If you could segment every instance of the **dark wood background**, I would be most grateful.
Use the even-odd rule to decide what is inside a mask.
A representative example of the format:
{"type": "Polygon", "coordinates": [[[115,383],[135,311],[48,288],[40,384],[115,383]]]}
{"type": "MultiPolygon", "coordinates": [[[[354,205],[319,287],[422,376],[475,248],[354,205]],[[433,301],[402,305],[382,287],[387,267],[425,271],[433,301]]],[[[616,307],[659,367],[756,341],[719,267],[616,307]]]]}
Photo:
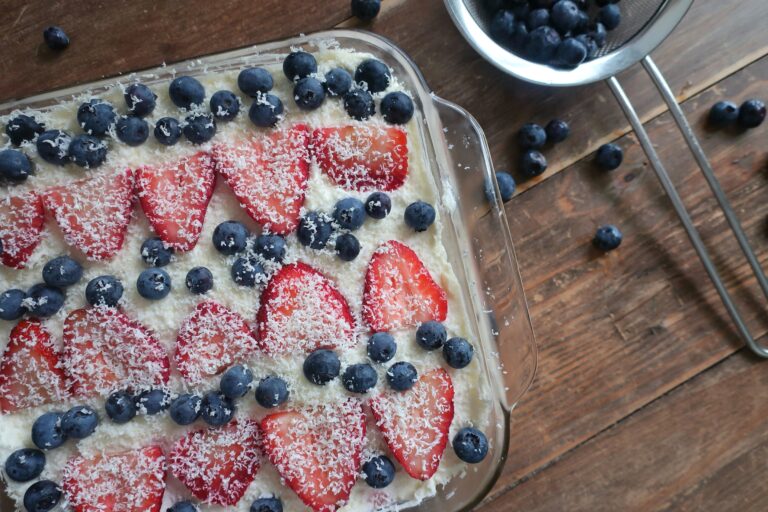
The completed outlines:
{"type": "MultiPolygon", "coordinates": [[[[548,154],[551,168],[540,178],[523,184],[507,207],[541,351],[537,381],[515,411],[509,463],[481,511],[768,511],[768,365],[745,351],[624,118],[605,84],[558,90],[535,88],[506,76],[479,58],[454,29],[440,0],[384,0],[382,14],[367,28],[392,39],[415,59],[435,93],[468,108],[484,126],[497,167],[516,168],[515,132],[522,123],[561,117],[571,122],[573,136],[548,154]],[[625,148],[625,164],[612,174],[599,173],[592,164],[593,151],[605,141],[616,141],[625,148]],[[615,222],[626,235],[622,247],[609,255],[599,255],[589,244],[597,225],[615,222]]],[[[197,56],[322,29],[362,25],[350,19],[349,0],[185,1],[0,1],[0,101],[197,56]],[[55,56],[41,44],[41,31],[49,24],[61,24],[72,37],[72,47],[55,56]]],[[[653,54],[681,102],[764,264],[768,256],[766,154],[768,125],[746,133],[708,131],[704,120],[709,106],[718,99],[768,98],[768,30],[768,1],[697,0],[679,29],[653,54]]],[[[755,335],[764,338],[768,325],[765,303],[701,176],[648,78],[636,66],[619,77],[638,106],[644,121],[755,335]]]]}

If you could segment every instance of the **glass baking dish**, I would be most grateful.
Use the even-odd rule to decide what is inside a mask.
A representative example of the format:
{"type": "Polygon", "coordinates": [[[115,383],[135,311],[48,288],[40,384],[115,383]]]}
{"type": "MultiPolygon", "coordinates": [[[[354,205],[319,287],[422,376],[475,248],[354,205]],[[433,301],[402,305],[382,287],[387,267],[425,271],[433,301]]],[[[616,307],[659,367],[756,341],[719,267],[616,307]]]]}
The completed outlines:
{"type": "MultiPolygon", "coordinates": [[[[501,472],[509,449],[510,415],[516,403],[531,383],[536,369],[536,345],[512,242],[485,136],[477,122],[462,108],[431,93],[421,73],[407,55],[388,40],[368,32],[348,30],[332,30],[258,45],[135,73],[147,84],[166,81],[177,73],[202,75],[210,71],[236,69],[246,65],[269,65],[279,63],[292,48],[303,47],[309,50],[333,45],[371,54],[388,64],[407,90],[412,91],[416,107],[418,128],[422,138],[424,155],[438,188],[438,207],[444,220],[443,241],[451,264],[462,287],[462,298],[467,307],[478,353],[493,400],[488,436],[490,443],[490,453],[481,464],[469,466],[465,475],[453,479],[433,497],[418,504],[419,511],[442,512],[468,510],[480,502],[492,487],[501,472]],[[484,183],[491,183],[495,200],[489,203],[484,190],[484,183]]],[[[0,104],[0,116],[17,109],[42,109],[88,90],[96,94],[115,84],[117,77],[0,104]]],[[[397,506],[398,511],[413,508],[415,504],[403,503],[397,506]]]]}

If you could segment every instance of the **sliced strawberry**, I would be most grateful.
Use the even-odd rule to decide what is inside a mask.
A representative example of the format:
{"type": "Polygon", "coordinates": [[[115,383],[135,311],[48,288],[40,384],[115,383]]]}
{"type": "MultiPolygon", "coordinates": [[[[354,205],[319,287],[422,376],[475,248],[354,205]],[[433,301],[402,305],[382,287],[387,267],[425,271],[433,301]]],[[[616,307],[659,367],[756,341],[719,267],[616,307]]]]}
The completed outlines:
{"type": "Polygon", "coordinates": [[[133,388],[168,383],[170,365],[168,356],[150,331],[115,308],[103,307],[94,307],[72,311],[65,320],[63,329],[64,349],[64,366],[72,392],[78,397],[103,396],[118,389],[133,388]]]}
{"type": "Polygon", "coordinates": [[[355,399],[347,399],[339,403],[318,405],[301,410],[291,410],[269,415],[261,421],[264,451],[281,476],[302,501],[316,512],[332,512],[344,505],[347,501],[360,469],[362,450],[365,444],[365,415],[360,402],[355,399]]]}
{"type": "Polygon", "coordinates": [[[386,331],[413,325],[431,320],[444,321],[447,314],[447,300],[445,291],[435,282],[426,268],[415,252],[407,246],[397,241],[391,240],[380,245],[374,253],[368,267],[365,279],[362,311],[364,320],[372,331],[386,331]]]}
{"type": "Polygon", "coordinates": [[[295,124],[290,129],[274,132],[268,135],[259,135],[235,144],[217,145],[214,149],[214,157],[217,171],[223,176],[247,213],[266,230],[280,234],[288,234],[297,229],[300,211],[304,203],[306,187],[309,175],[309,128],[304,124],[295,124]]]}
{"type": "Polygon", "coordinates": [[[66,243],[82,251],[89,259],[99,261],[112,258],[121,249],[131,216],[134,193],[134,173],[130,170],[111,175],[99,174],[92,178],[77,181],[61,186],[51,187],[44,193],[43,200],[45,208],[55,219],[63,234],[66,243]]]}
{"type": "Polygon", "coordinates": [[[192,493],[198,499],[208,503],[226,506],[233,506],[238,503],[255,477],[260,467],[258,446],[260,442],[258,423],[252,420],[233,421],[223,427],[205,429],[191,432],[176,442],[170,456],[170,467],[172,472],[192,493]]]}
{"type": "Polygon", "coordinates": [[[370,404],[375,420],[391,452],[411,477],[421,480],[429,480],[437,470],[447,443],[449,429],[454,415],[454,390],[450,376],[444,369],[438,368],[422,375],[410,390],[403,392],[392,392],[371,399],[370,404]]]}
{"type": "Polygon", "coordinates": [[[168,245],[179,251],[188,251],[194,248],[200,236],[208,205],[215,187],[215,172],[211,155],[205,152],[200,152],[176,162],[160,166],[147,166],[140,168],[137,174],[137,192],[143,209],[155,233],[168,245]]]}
{"type": "Polygon", "coordinates": [[[64,467],[62,486],[70,505],[75,512],[160,512],[165,487],[166,461],[162,448],[158,446],[150,446],[142,448],[114,453],[96,452],[93,456],[71,458],[64,467]]]}
{"type": "Polygon", "coordinates": [[[22,320],[11,331],[8,344],[0,361],[0,411],[8,413],[22,409],[60,401],[67,397],[64,374],[51,335],[38,320],[22,320]]]}
{"type": "Polygon", "coordinates": [[[0,239],[2,246],[0,253],[0,261],[4,265],[21,270],[41,240],[44,221],[44,211],[40,196],[33,191],[26,194],[0,199],[0,239]]]}
{"type": "Polygon", "coordinates": [[[249,327],[240,315],[213,301],[209,300],[199,303],[192,314],[184,320],[178,333],[176,346],[175,361],[178,370],[189,382],[198,383],[209,377],[219,374],[236,362],[240,362],[249,357],[259,348],[252,334],[249,327]]]}
{"type": "Polygon", "coordinates": [[[408,156],[407,135],[405,131],[399,128],[370,125],[357,125],[316,129],[312,137],[312,149],[314,157],[321,170],[329,177],[332,182],[348,190],[364,192],[377,190],[392,191],[402,187],[408,174],[408,156]]]}
{"type": "Polygon", "coordinates": [[[261,296],[261,305],[257,315],[258,344],[268,354],[308,352],[320,348],[344,348],[353,346],[355,342],[354,323],[346,300],[325,276],[305,263],[300,262],[283,266],[271,279],[261,296]]]}

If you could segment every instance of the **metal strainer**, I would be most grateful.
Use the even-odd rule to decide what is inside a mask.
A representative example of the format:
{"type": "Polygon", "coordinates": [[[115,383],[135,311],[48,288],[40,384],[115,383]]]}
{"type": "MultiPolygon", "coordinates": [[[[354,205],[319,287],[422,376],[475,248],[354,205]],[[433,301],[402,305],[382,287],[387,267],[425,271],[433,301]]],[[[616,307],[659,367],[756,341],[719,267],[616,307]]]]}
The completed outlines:
{"type": "Polygon", "coordinates": [[[682,19],[694,0],[634,0],[622,2],[622,22],[617,29],[609,33],[607,43],[597,58],[570,70],[557,69],[529,61],[505,49],[490,38],[488,31],[490,20],[478,0],[445,0],[448,11],[467,41],[488,61],[503,71],[525,81],[546,86],[577,86],[605,80],[622,108],[666,193],[669,198],[722,301],[743,339],[751,350],[760,357],[768,358],[768,349],[755,341],[722,281],[695,226],[626,93],[615,77],[618,73],[639,62],[647,72],[666,103],[722,210],[767,299],[768,297],[768,280],[690,125],[686,119],[672,91],[649,54],[669,35],[682,19]]]}

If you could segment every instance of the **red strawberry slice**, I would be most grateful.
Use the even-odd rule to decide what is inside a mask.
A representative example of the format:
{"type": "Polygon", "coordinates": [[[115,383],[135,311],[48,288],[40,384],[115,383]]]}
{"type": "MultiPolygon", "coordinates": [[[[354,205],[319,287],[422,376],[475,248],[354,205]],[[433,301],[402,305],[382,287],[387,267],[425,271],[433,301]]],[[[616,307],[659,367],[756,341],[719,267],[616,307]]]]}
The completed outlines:
{"type": "Polygon", "coordinates": [[[175,362],[180,373],[191,383],[198,383],[209,377],[219,374],[233,364],[249,357],[257,350],[258,346],[248,326],[241,316],[216,302],[210,300],[199,303],[191,315],[183,322],[178,334],[176,347],[175,362]]]}
{"type": "Polygon", "coordinates": [[[194,248],[201,233],[208,205],[215,187],[215,171],[211,155],[205,152],[200,152],[176,162],[160,166],[147,166],[139,169],[137,175],[137,192],[143,209],[155,233],[168,245],[179,251],[188,251],[194,248]]]}
{"type": "Polygon", "coordinates": [[[261,305],[257,315],[258,344],[267,354],[277,354],[307,352],[320,348],[348,348],[355,344],[354,323],[346,300],[325,276],[305,263],[300,262],[283,266],[270,280],[261,297],[261,305]]]}
{"type": "Polygon", "coordinates": [[[435,282],[426,268],[415,252],[407,246],[397,241],[391,240],[380,245],[374,253],[368,267],[365,280],[362,311],[364,320],[372,331],[386,331],[413,325],[432,320],[444,321],[447,314],[447,300],[445,291],[435,282]]]}
{"type": "Polygon", "coordinates": [[[0,361],[0,411],[8,413],[53,402],[59,402],[67,397],[65,378],[52,337],[38,320],[22,320],[11,331],[8,344],[0,361]]]}
{"type": "Polygon", "coordinates": [[[170,456],[170,467],[172,472],[192,493],[196,498],[205,502],[225,506],[233,506],[238,503],[255,477],[260,467],[258,446],[260,442],[258,423],[252,420],[233,421],[223,427],[205,429],[191,432],[176,442],[170,456]]]}
{"type": "Polygon", "coordinates": [[[309,130],[306,125],[296,124],[289,129],[256,136],[251,139],[228,145],[217,145],[214,149],[214,157],[217,171],[223,176],[247,213],[266,230],[280,234],[289,234],[298,227],[300,210],[304,203],[306,186],[309,175],[309,130]]]}
{"type": "Polygon", "coordinates": [[[166,461],[162,448],[158,446],[149,446],[142,448],[114,453],[97,452],[88,458],[84,456],[71,458],[64,467],[62,486],[70,505],[75,512],[160,512],[165,487],[166,461]]]}
{"type": "Polygon", "coordinates": [[[422,375],[410,390],[403,392],[392,392],[371,399],[370,404],[375,420],[391,452],[411,477],[421,480],[429,480],[437,470],[447,443],[449,430],[454,414],[454,390],[450,376],[444,369],[438,368],[422,375]]]}
{"type": "Polygon", "coordinates": [[[264,451],[281,476],[302,501],[316,512],[332,512],[344,505],[347,501],[360,469],[362,450],[365,444],[366,422],[361,403],[355,399],[347,399],[339,403],[322,404],[301,410],[290,410],[270,415],[264,418],[261,423],[264,451]]]}
{"type": "Polygon", "coordinates": [[[134,193],[134,174],[130,169],[113,175],[99,174],[92,178],[77,181],[61,186],[51,187],[44,193],[43,200],[45,208],[55,219],[63,234],[66,243],[82,251],[89,259],[99,261],[112,258],[121,248],[131,216],[134,193]]]}
{"type": "Polygon", "coordinates": [[[94,307],[72,311],[65,320],[63,329],[64,349],[64,366],[72,392],[78,397],[103,396],[117,389],[134,388],[168,383],[170,365],[168,356],[150,331],[115,308],[94,307]]]}
{"type": "Polygon", "coordinates": [[[377,190],[392,191],[402,187],[408,174],[408,156],[407,135],[405,131],[399,128],[369,125],[357,125],[316,129],[312,137],[312,150],[316,161],[322,171],[327,174],[331,181],[347,190],[364,192],[377,190]]]}
{"type": "Polygon", "coordinates": [[[21,270],[41,240],[44,221],[44,211],[40,196],[33,191],[23,195],[6,197],[0,200],[0,240],[2,244],[2,251],[0,251],[0,260],[3,265],[21,270]]]}

